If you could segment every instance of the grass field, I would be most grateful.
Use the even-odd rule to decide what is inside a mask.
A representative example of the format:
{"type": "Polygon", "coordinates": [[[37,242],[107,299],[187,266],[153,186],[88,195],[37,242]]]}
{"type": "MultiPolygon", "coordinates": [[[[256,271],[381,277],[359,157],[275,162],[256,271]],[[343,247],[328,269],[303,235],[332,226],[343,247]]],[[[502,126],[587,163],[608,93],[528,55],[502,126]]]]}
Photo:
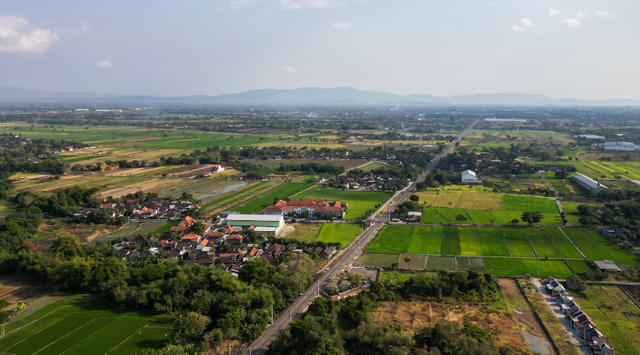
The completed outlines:
{"type": "Polygon", "coordinates": [[[524,229],[517,231],[522,233],[531,244],[535,250],[538,257],[543,258],[562,258],[562,256],[551,242],[551,240],[545,234],[544,230],[536,229],[524,229]]]}
{"type": "Polygon", "coordinates": [[[414,226],[406,252],[413,254],[439,254],[441,247],[443,235],[443,227],[439,226],[432,227],[430,226],[414,226]]]}
{"type": "Polygon", "coordinates": [[[586,203],[577,202],[563,201],[561,203],[567,216],[567,218],[572,226],[579,226],[583,225],[578,221],[581,217],[581,216],[578,211],[577,206],[581,205],[586,203]]]}
{"type": "Polygon", "coordinates": [[[339,242],[343,248],[349,244],[362,232],[362,228],[360,224],[331,223],[326,223],[322,225],[322,226],[318,235],[317,241],[321,241],[327,243],[334,243],[339,242]]]}
{"type": "Polygon", "coordinates": [[[511,256],[518,257],[537,257],[537,256],[528,240],[527,240],[519,229],[507,228],[501,228],[500,230],[511,254],[511,256]]]}
{"type": "Polygon", "coordinates": [[[293,196],[290,198],[301,199],[320,200],[324,199],[328,202],[338,201],[348,203],[348,207],[346,213],[346,218],[349,219],[359,220],[364,218],[366,212],[374,208],[376,204],[385,202],[391,195],[390,193],[382,192],[348,191],[318,187],[313,189],[305,191],[299,194],[293,196]]]}
{"type": "Polygon", "coordinates": [[[498,228],[490,227],[477,227],[476,229],[482,243],[482,247],[483,255],[488,256],[511,256],[508,249],[498,228]]]}
{"type": "Polygon", "coordinates": [[[508,195],[504,195],[503,210],[522,211],[534,212],[551,213],[558,213],[558,210],[555,201],[551,199],[540,198],[508,195]]]}
{"type": "Polygon", "coordinates": [[[321,228],[324,224],[312,223],[307,224],[296,224],[295,229],[287,238],[298,240],[304,242],[315,242],[318,238],[321,228]]]}
{"type": "Polygon", "coordinates": [[[502,209],[502,199],[504,195],[501,194],[470,191],[437,190],[439,191],[424,191],[416,193],[420,197],[420,201],[426,201],[430,206],[437,207],[455,208],[476,209],[487,209],[498,210],[502,209]]]}
{"type": "Polygon", "coordinates": [[[385,226],[367,250],[368,252],[375,253],[389,253],[398,254],[406,252],[410,242],[414,226],[408,225],[395,225],[393,226],[385,226]]]}
{"type": "Polygon", "coordinates": [[[640,313],[638,309],[620,289],[614,286],[589,285],[586,292],[587,298],[581,293],[575,293],[576,300],[584,311],[591,317],[598,328],[609,340],[615,349],[616,354],[631,355],[640,353],[640,330],[638,326],[640,323],[640,313]]]}
{"type": "Polygon", "coordinates": [[[367,252],[366,251],[356,262],[357,265],[362,265],[382,267],[390,267],[393,263],[397,263],[399,259],[399,254],[378,254],[367,252]]]}
{"type": "Polygon", "coordinates": [[[134,311],[117,309],[106,304],[91,295],[75,295],[62,298],[39,309],[26,317],[9,323],[4,326],[6,334],[0,340],[0,353],[24,355],[38,354],[127,354],[142,353],[142,348],[161,348],[171,335],[172,318],[134,311]]]}
{"type": "Polygon", "coordinates": [[[448,220],[455,224],[473,224],[473,222],[465,212],[463,209],[455,208],[451,209],[447,208],[436,208],[435,210],[441,215],[448,220]],[[464,221],[458,221],[457,218],[460,214],[461,215],[468,219],[464,221]]]}

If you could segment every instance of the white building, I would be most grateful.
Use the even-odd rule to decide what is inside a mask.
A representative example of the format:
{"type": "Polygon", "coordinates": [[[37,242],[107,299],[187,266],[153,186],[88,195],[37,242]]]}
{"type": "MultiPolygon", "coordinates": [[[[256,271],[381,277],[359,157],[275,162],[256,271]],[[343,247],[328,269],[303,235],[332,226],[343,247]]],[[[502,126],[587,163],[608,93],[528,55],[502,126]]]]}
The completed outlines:
{"type": "Polygon", "coordinates": [[[461,173],[461,182],[464,183],[469,183],[480,184],[483,182],[479,179],[478,179],[477,175],[474,171],[468,170],[466,170],[461,173]]]}
{"type": "Polygon", "coordinates": [[[284,220],[282,215],[261,215],[239,214],[229,214],[222,223],[228,225],[242,229],[244,227],[254,227],[258,233],[258,231],[265,234],[273,234],[278,235],[278,234],[284,225],[284,220]]]}
{"type": "Polygon", "coordinates": [[[573,180],[586,189],[592,192],[597,193],[598,193],[604,190],[604,189],[608,189],[607,187],[592,179],[582,174],[578,173],[577,175],[571,177],[573,180]]]}
{"type": "Polygon", "coordinates": [[[224,167],[223,166],[218,164],[214,164],[212,167],[211,172],[220,172],[224,171],[224,167]]]}
{"type": "Polygon", "coordinates": [[[632,143],[628,142],[614,141],[616,142],[606,142],[600,145],[600,147],[606,151],[640,151],[640,145],[636,145],[632,143]]]}

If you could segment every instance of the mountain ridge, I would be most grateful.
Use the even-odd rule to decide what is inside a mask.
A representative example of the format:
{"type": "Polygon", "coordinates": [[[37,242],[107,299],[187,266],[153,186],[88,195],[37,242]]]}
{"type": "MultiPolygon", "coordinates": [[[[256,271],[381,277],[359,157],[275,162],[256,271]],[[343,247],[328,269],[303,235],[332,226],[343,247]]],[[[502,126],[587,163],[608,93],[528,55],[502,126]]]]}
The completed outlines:
{"type": "Polygon", "coordinates": [[[88,92],[69,92],[47,91],[0,87],[0,103],[55,103],[116,104],[155,105],[227,105],[231,106],[246,105],[289,106],[392,105],[403,105],[446,106],[456,105],[481,106],[640,106],[640,100],[620,99],[593,100],[569,98],[555,99],[539,94],[517,93],[506,93],[461,95],[442,97],[425,94],[402,95],[384,92],[360,90],[348,87],[321,88],[313,87],[304,87],[296,89],[261,89],[214,96],[203,95],[181,96],[164,96],[109,94],[99,94],[88,92]]]}

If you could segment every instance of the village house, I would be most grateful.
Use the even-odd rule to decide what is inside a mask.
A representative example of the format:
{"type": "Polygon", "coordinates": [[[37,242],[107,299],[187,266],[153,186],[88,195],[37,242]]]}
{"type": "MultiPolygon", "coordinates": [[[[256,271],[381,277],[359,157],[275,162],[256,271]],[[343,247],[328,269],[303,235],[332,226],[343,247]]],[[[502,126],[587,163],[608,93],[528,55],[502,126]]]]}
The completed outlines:
{"type": "Polygon", "coordinates": [[[305,211],[307,211],[312,219],[315,217],[331,214],[336,218],[344,218],[345,212],[340,201],[336,201],[329,203],[323,200],[290,200],[292,201],[279,200],[276,204],[269,206],[262,211],[261,214],[266,215],[281,215],[285,217],[296,216],[300,216],[305,211]]]}

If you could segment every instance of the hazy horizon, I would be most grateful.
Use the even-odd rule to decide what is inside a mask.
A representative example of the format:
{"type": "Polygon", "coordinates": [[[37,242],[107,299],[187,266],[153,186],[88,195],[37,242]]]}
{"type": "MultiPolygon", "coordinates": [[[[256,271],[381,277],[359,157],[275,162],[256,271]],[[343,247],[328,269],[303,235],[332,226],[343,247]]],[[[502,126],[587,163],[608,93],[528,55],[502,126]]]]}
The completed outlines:
{"type": "Polygon", "coordinates": [[[632,45],[640,39],[640,25],[632,14],[640,13],[640,3],[631,1],[572,0],[564,1],[459,1],[455,3],[418,0],[385,1],[363,0],[193,0],[181,2],[141,0],[133,3],[117,0],[104,3],[69,0],[51,2],[35,1],[7,3],[0,6],[0,87],[14,87],[35,90],[131,95],[182,96],[199,95],[218,95],[263,89],[280,89],[349,87],[366,91],[444,96],[505,93],[541,94],[551,98],[606,99],[640,99],[640,72],[636,64],[640,58],[640,49],[632,45]]]}

